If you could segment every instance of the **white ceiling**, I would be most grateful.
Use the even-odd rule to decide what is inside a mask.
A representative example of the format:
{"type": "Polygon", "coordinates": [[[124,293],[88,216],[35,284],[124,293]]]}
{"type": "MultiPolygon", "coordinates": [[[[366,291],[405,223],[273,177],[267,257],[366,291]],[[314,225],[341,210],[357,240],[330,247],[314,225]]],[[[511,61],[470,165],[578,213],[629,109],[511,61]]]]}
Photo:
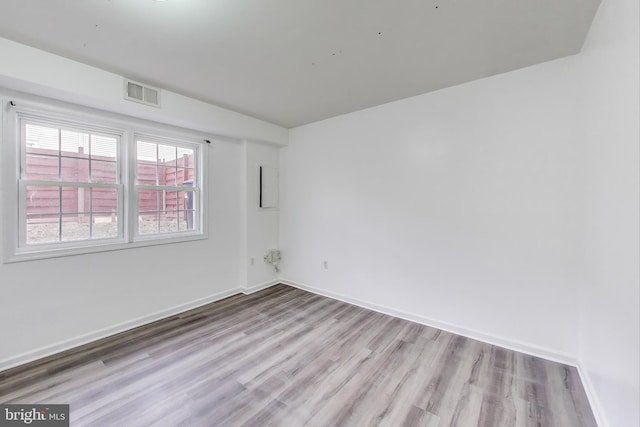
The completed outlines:
{"type": "Polygon", "coordinates": [[[293,127],[322,119],[577,53],[580,49],[600,0],[170,0],[163,2],[146,0],[0,0],[0,36],[92,65],[141,81],[288,127],[293,127]]]}

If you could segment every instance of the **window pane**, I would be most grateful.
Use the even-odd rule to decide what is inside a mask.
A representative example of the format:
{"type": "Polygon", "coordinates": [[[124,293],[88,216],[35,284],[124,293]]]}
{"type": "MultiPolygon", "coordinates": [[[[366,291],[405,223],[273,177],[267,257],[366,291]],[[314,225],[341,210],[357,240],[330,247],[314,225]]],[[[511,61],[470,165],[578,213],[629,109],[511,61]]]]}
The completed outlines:
{"type": "Polygon", "coordinates": [[[164,195],[164,202],[160,210],[170,211],[174,211],[178,210],[179,203],[178,198],[179,192],[175,191],[166,191],[164,195]]]}
{"type": "Polygon", "coordinates": [[[175,146],[165,145],[158,145],[158,156],[157,158],[159,162],[163,161],[166,162],[171,162],[175,161],[176,157],[176,150],[177,150],[175,146]]]}
{"type": "Polygon", "coordinates": [[[195,191],[174,191],[152,190],[138,190],[139,234],[168,233],[181,232],[196,229],[195,225],[195,191]]]}
{"type": "Polygon", "coordinates": [[[60,130],[61,142],[61,155],[73,157],[88,157],[89,149],[89,134],[66,130],[60,130]]]}
{"type": "Polygon", "coordinates": [[[41,243],[58,241],[58,234],[61,230],[62,241],[84,240],[94,238],[118,237],[118,222],[117,218],[118,204],[118,190],[110,188],[86,188],[47,186],[27,186],[26,190],[27,228],[27,243],[41,243]],[[62,230],[58,227],[60,200],[62,204],[62,230]],[[91,221],[94,226],[92,232],[90,225],[91,221]]]}
{"type": "Polygon", "coordinates": [[[158,212],[154,212],[140,213],[138,221],[138,231],[140,235],[147,234],[153,234],[158,233],[159,229],[158,212]]]}
{"type": "Polygon", "coordinates": [[[185,209],[185,198],[186,196],[184,191],[180,191],[178,192],[177,193],[177,203],[176,210],[181,210],[185,209]]]}
{"type": "Polygon", "coordinates": [[[92,231],[92,239],[118,237],[118,219],[115,212],[93,212],[92,216],[93,220],[92,231]]]}
{"type": "Polygon", "coordinates": [[[180,210],[179,213],[179,230],[182,231],[195,230],[195,210],[180,210]]]}
{"type": "Polygon", "coordinates": [[[148,142],[138,141],[137,144],[137,161],[148,161],[153,163],[157,163],[157,144],[148,142]]]}
{"type": "Polygon", "coordinates": [[[26,222],[26,244],[38,244],[55,242],[59,241],[59,215],[27,215],[26,222]]]}
{"type": "Polygon", "coordinates": [[[177,148],[178,156],[178,162],[177,167],[193,168],[195,166],[193,161],[194,157],[194,150],[186,148],[179,147],[177,148]]]}
{"type": "Polygon", "coordinates": [[[192,169],[182,168],[178,168],[177,171],[177,185],[193,186],[193,178],[194,170],[192,169]]]}
{"type": "Polygon", "coordinates": [[[109,137],[96,135],[91,135],[91,142],[90,146],[91,154],[92,159],[114,161],[116,161],[117,155],[117,139],[113,137],[109,137]]]}
{"type": "Polygon", "coordinates": [[[25,179],[42,180],[58,180],[59,164],[59,157],[41,156],[29,154],[26,157],[25,179]]]}
{"type": "Polygon", "coordinates": [[[184,191],[186,192],[181,192],[183,195],[183,202],[181,208],[184,209],[189,210],[196,209],[196,192],[192,191],[184,191]]]}
{"type": "Polygon", "coordinates": [[[62,213],[88,213],[90,210],[90,198],[91,188],[62,187],[62,213]]]}
{"type": "Polygon", "coordinates": [[[98,212],[116,213],[118,206],[118,194],[117,189],[113,188],[93,188],[91,191],[91,211],[95,213],[98,212]]]}
{"type": "Polygon", "coordinates": [[[164,211],[160,213],[160,233],[165,233],[174,232],[178,231],[178,226],[177,224],[178,220],[176,211],[164,211]]]}
{"type": "Polygon", "coordinates": [[[91,239],[101,238],[118,237],[118,221],[117,217],[118,207],[118,193],[117,189],[105,188],[92,188],[91,193],[92,219],[92,228],[91,239]]]}
{"type": "Polygon", "coordinates": [[[175,162],[158,162],[158,185],[176,186],[176,177],[175,162]]]}
{"type": "Polygon", "coordinates": [[[89,222],[90,218],[89,214],[78,213],[76,214],[62,214],[62,225],[61,240],[65,241],[86,240],[90,238],[90,226],[89,222]]]}
{"type": "Polygon", "coordinates": [[[89,160],[77,158],[71,158],[61,157],[61,180],[69,182],[89,182],[89,160]]]}
{"type": "Polygon", "coordinates": [[[153,163],[145,161],[146,162],[137,162],[137,183],[143,185],[158,185],[157,176],[157,165],[154,161],[153,163]]]}
{"type": "Polygon", "coordinates": [[[55,214],[59,213],[60,190],[59,186],[26,186],[26,215],[43,214],[55,214]]]}
{"type": "Polygon", "coordinates": [[[56,128],[30,124],[25,124],[25,131],[26,153],[58,155],[59,153],[59,130],[56,128]]]}
{"type": "Polygon", "coordinates": [[[160,208],[159,204],[161,199],[160,194],[161,192],[157,190],[138,190],[138,212],[148,212],[152,211],[155,214],[160,208]]]}
{"type": "Polygon", "coordinates": [[[94,160],[92,157],[91,164],[91,182],[100,183],[117,183],[117,166],[115,162],[100,161],[94,160]]]}

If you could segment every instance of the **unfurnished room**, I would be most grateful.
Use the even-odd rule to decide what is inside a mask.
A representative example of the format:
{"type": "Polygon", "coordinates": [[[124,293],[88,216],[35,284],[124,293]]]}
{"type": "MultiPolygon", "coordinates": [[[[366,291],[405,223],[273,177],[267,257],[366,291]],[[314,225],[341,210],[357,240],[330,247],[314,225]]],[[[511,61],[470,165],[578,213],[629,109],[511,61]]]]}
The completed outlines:
{"type": "Polygon", "coordinates": [[[279,0],[0,0],[0,426],[441,427],[640,427],[640,6],[637,0],[279,0]]]}

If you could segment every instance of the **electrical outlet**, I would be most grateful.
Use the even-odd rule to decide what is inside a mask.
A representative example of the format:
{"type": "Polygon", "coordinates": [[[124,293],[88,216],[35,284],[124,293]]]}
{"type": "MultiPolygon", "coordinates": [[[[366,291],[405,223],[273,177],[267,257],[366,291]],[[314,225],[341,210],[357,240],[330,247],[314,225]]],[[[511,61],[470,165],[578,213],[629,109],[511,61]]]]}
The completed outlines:
{"type": "Polygon", "coordinates": [[[251,257],[250,260],[250,264],[252,267],[255,263],[255,258],[251,257]]]}
{"type": "Polygon", "coordinates": [[[326,270],[328,270],[328,261],[324,260],[326,261],[323,261],[323,268],[326,270]]]}

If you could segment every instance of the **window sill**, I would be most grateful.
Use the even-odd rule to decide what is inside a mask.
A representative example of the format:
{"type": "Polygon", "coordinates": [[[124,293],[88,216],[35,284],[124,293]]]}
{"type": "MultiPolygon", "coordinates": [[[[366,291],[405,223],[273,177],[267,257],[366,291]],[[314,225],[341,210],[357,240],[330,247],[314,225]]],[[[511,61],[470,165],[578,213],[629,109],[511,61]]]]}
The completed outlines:
{"type": "Polygon", "coordinates": [[[5,264],[37,260],[89,254],[130,249],[161,245],[204,240],[209,237],[203,233],[191,233],[178,236],[165,235],[167,236],[139,237],[135,242],[129,242],[117,241],[113,243],[106,243],[102,242],[99,244],[92,243],[81,246],[76,246],[65,248],[35,250],[31,249],[23,252],[18,251],[14,254],[7,254],[3,261],[5,264]]]}

